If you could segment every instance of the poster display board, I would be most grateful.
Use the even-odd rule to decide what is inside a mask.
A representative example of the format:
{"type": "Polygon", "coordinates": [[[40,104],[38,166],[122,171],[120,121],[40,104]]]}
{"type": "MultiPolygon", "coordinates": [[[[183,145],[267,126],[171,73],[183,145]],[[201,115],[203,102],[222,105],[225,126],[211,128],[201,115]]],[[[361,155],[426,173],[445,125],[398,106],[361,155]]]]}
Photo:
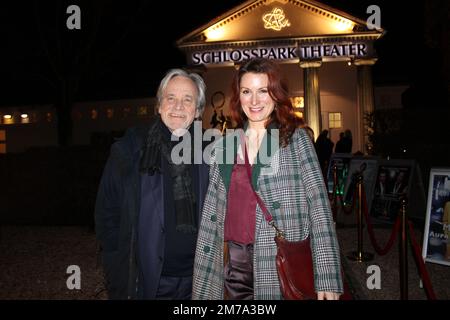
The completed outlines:
{"type": "Polygon", "coordinates": [[[414,173],[415,164],[414,160],[382,160],[379,162],[373,194],[373,199],[370,214],[377,222],[386,222],[391,223],[395,222],[400,210],[402,197],[405,196],[410,199],[410,194],[412,178],[414,173]]]}
{"type": "Polygon", "coordinates": [[[450,168],[431,168],[430,175],[424,232],[423,250],[422,254],[425,261],[447,265],[450,265],[450,243],[449,239],[450,231],[450,168]]]}

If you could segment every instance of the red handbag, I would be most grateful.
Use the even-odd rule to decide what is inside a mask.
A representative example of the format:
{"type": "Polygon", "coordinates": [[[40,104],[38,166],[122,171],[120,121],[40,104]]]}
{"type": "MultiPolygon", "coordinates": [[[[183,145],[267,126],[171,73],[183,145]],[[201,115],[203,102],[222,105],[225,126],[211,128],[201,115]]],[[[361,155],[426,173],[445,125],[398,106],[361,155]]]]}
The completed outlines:
{"type": "MultiPolygon", "coordinates": [[[[276,265],[282,294],[285,300],[316,300],[317,296],[314,285],[314,276],[312,256],[309,237],[304,240],[298,241],[287,241],[282,235],[278,235],[274,238],[277,245],[276,265]]],[[[348,285],[342,272],[344,290],[343,294],[338,298],[341,300],[351,300],[353,299],[348,285]]]]}
{"type": "Polygon", "coordinates": [[[288,241],[280,236],[276,236],[275,240],[277,247],[276,263],[282,294],[285,300],[308,300],[317,299],[317,295],[315,291],[314,282],[314,277],[312,257],[309,236],[307,239],[299,241],[288,241]]]}

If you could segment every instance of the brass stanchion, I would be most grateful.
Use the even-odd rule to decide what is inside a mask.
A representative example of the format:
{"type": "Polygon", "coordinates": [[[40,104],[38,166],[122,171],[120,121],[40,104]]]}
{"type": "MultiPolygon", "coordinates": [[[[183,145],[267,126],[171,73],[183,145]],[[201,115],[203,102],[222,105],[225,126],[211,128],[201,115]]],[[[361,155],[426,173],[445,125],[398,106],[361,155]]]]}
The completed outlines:
{"type": "Polygon", "coordinates": [[[350,253],[347,258],[353,261],[360,262],[369,261],[373,259],[373,254],[367,252],[363,252],[363,239],[362,222],[363,208],[362,203],[363,195],[362,197],[363,188],[362,184],[363,180],[361,173],[358,177],[357,185],[358,191],[358,204],[357,225],[358,237],[357,250],[350,253]]]}
{"type": "Polygon", "coordinates": [[[407,251],[407,232],[406,209],[407,201],[405,196],[401,200],[401,208],[400,212],[401,216],[401,228],[399,246],[400,246],[399,251],[399,262],[400,268],[399,272],[400,276],[400,284],[401,300],[408,300],[408,274],[407,251]]]}

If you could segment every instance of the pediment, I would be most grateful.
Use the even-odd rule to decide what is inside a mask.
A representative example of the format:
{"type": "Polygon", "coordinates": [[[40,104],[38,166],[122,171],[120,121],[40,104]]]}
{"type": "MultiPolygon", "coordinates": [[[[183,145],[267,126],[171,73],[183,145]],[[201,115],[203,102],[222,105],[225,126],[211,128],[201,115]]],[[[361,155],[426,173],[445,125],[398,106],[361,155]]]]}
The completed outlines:
{"type": "Polygon", "coordinates": [[[381,35],[383,30],[368,30],[365,22],[338,10],[315,1],[281,0],[250,0],[232,9],[215,19],[178,40],[177,44],[180,48],[192,46],[247,41],[255,41],[275,39],[279,40],[288,39],[302,39],[322,37],[333,37],[363,35],[381,35]]]}

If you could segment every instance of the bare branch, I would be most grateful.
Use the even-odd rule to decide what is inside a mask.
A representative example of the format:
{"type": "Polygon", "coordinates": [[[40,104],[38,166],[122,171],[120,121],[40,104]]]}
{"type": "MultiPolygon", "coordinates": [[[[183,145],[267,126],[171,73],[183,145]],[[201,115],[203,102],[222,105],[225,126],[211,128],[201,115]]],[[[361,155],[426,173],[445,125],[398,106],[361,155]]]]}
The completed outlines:
{"type": "Polygon", "coordinates": [[[56,76],[59,80],[62,80],[62,77],[54,61],[53,61],[50,53],[48,44],[44,36],[41,25],[41,21],[39,15],[39,11],[37,1],[33,1],[34,6],[34,10],[35,19],[39,36],[41,43],[42,48],[45,52],[48,59],[48,61],[52,69],[56,76]]]}

